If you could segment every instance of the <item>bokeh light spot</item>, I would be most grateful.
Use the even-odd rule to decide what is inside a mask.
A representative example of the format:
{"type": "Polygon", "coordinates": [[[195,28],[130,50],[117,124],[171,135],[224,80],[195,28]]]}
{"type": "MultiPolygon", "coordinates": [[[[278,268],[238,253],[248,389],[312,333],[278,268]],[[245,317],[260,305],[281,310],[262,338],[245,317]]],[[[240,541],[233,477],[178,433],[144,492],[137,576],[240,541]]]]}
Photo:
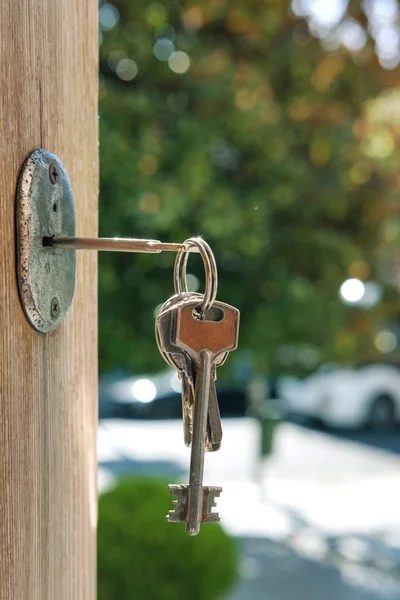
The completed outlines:
{"type": "Polygon", "coordinates": [[[204,23],[204,16],[202,10],[197,6],[191,6],[182,13],[181,18],[186,29],[192,30],[196,30],[200,28],[204,23]]]}
{"type": "Polygon", "coordinates": [[[342,22],[338,28],[337,34],[343,44],[348,48],[353,51],[357,51],[364,47],[367,41],[367,37],[365,32],[361,25],[355,20],[351,18],[347,18],[342,22]]]}
{"type": "Polygon", "coordinates": [[[170,39],[166,38],[160,38],[155,44],[153,48],[153,52],[157,59],[164,62],[168,61],[173,54],[175,49],[173,43],[170,39]]]}
{"type": "Polygon", "coordinates": [[[355,303],[361,300],[364,294],[365,288],[363,283],[360,279],[352,278],[346,280],[341,286],[340,290],[340,294],[343,300],[350,303],[355,303]]]}
{"type": "Polygon", "coordinates": [[[366,142],[361,145],[363,151],[368,155],[378,159],[382,159],[386,158],[391,155],[395,147],[395,145],[393,137],[389,131],[382,129],[369,137],[366,142]]]}
{"type": "Polygon", "coordinates": [[[375,340],[375,345],[378,350],[382,353],[389,353],[394,351],[397,346],[397,342],[396,337],[391,331],[387,330],[382,330],[376,335],[375,340]]]}
{"type": "Polygon", "coordinates": [[[156,28],[164,24],[167,16],[167,12],[165,7],[159,3],[151,3],[147,8],[145,14],[146,20],[148,24],[156,28]]]}
{"type": "Polygon", "coordinates": [[[152,381],[148,379],[138,379],[132,386],[132,394],[136,400],[142,403],[147,403],[151,402],[155,399],[157,391],[156,387],[152,381]]]}
{"type": "Polygon", "coordinates": [[[134,79],[138,73],[138,69],[136,63],[131,59],[127,58],[123,58],[116,64],[116,73],[120,79],[126,81],[130,81],[134,79]]]}
{"type": "Polygon", "coordinates": [[[117,8],[113,5],[109,3],[106,3],[101,6],[99,10],[99,24],[101,29],[105,31],[109,31],[118,23],[119,19],[119,12],[117,8]]]}
{"type": "Polygon", "coordinates": [[[172,53],[169,58],[168,61],[169,66],[172,71],[178,74],[184,74],[188,70],[190,65],[190,61],[189,57],[185,52],[181,51],[177,51],[172,53]]]}

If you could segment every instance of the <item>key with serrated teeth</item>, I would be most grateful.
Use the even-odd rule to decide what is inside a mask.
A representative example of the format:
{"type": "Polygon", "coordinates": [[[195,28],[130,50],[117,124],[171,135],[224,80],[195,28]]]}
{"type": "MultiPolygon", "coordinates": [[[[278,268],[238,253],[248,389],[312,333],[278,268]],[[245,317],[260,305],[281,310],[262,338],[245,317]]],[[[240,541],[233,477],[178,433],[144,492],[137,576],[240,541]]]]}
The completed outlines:
{"type": "Polygon", "coordinates": [[[182,386],[182,408],[184,437],[184,441],[187,446],[191,446],[194,397],[195,374],[194,369],[195,366],[188,353],[184,352],[173,344],[171,340],[175,322],[174,318],[176,313],[177,305],[190,301],[202,302],[203,296],[193,292],[175,295],[164,303],[157,312],[155,321],[156,337],[157,344],[161,354],[166,362],[177,369],[182,386]]]}
{"type": "MultiPolygon", "coordinates": [[[[182,384],[182,407],[184,430],[184,441],[187,446],[191,445],[193,422],[194,388],[195,384],[197,365],[188,353],[174,345],[172,334],[174,330],[176,312],[179,305],[195,300],[196,304],[200,304],[203,299],[203,295],[192,292],[174,296],[161,306],[156,316],[156,338],[159,349],[167,363],[177,368],[182,384]]],[[[221,449],[222,429],[215,385],[215,367],[213,370],[214,376],[210,384],[210,396],[208,414],[206,451],[215,451],[221,449]]],[[[218,364],[226,358],[223,356],[218,359],[218,364]]]]}
{"type": "MultiPolygon", "coordinates": [[[[199,305],[203,299],[203,295],[191,292],[173,296],[165,304],[161,306],[156,316],[156,339],[160,352],[167,363],[177,368],[182,384],[182,407],[184,431],[184,441],[187,446],[191,445],[192,440],[193,422],[194,390],[196,378],[197,364],[193,357],[186,351],[175,345],[173,340],[176,320],[177,309],[188,303],[199,305]]],[[[212,380],[210,380],[210,395],[208,411],[206,451],[215,451],[221,449],[222,429],[217,397],[215,387],[215,366],[212,380]]],[[[225,355],[218,358],[218,363],[224,361],[225,355]]]]}
{"type": "MultiPolygon", "coordinates": [[[[210,504],[215,505],[215,493],[211,502],[208,494],[203,486],[205,443],[207,431],[207,418],[210,389],[210,381],[213,377],[213,366],[221,356],[237,347],[239,320],[239,311],[232,306],[216,301],[213,306],[214,313],[197,313],[198,302],[192,302],[178,308],[176,318],[175,338],[174,343],[183,350],[187,350],[196,361],[198,366],[196,377],[193,428],[190,468],[189,486],[179,486],[179,492],[173,513],[178,518],[187,522],[186,531],[189,535],[195,535],[199,533],[201,522],[208,519],[211,512],[210,504]]],[[[173,493],[177,491],[176,486],[169,486],[173,493]]]]}
{"type": "Polygon", "coordinates": [[[165,361],[171,366],[177,368],[179,378],[181,382],[182,406],[184,441],[185,445],[190,446],[192,434],[192,418],[194,399],[194,373],[192,368],[193,364],[188,354],[183,354],[177,347],[169,347],[168,342],[171,336],[171,329],[173,326],[173,317],[175,306],[181,299],[176,296],[168,300],[158,311],[156,315],[155,326],[156,341],[160,352],[165,361]]]}

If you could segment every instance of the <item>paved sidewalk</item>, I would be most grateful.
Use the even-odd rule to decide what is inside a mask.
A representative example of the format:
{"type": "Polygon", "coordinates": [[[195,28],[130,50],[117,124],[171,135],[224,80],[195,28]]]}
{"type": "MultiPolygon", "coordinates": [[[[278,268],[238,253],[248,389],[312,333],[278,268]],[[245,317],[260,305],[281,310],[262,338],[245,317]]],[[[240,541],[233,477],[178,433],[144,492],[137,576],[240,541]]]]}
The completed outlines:
{"type": "MultiPolygon", "coordinates": [[[[263,465],[258,464],[257,453],[259,434],[257,423],[249,418],[224,421],[224,439],[221,451],[206,456],[205,484],[222,485],[224,491],[217,504],[222,523],[233,535],[245,539],[263,539],[268,540],[304,559],[332,564],[362,565],[393,574],[400,571],[400,457],[389,452],[285,423],[278,428],[274,456],[263,465]]],[[[105,421],[100,424],[98,441],[99,469],[99,489],[109,486],[116,475],[124,473],[143,473],[168,475],[172,482],[187,481],[190,450],[183,445],[181,421],[105,421]]]]}
{"type": "Polygon", "coordinates": [[[397,574],[350,562],[342,561],[335,563],[330,561],[313,559],[298,555],[295,550],[266,539],[249,538],[241,540],[242,567],[240,580],[227,600],[398,600],[400,596],[400,580],[397,574]]]}

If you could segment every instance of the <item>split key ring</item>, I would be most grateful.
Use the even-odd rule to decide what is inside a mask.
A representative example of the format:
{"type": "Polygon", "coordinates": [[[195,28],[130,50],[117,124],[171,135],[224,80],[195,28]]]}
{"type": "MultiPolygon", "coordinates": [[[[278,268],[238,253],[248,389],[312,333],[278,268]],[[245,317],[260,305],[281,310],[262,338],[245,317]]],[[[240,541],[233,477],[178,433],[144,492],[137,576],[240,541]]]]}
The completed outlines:
{"type": "MultiPolygon", "coordinates": [[[[204,298],[198,309],[199,314],[202,315],[211,308],[216,298],[218,285],[218,276],[215,258],[211,248],[202,238],[197,237],[186,239],[182,246],[197,247],[202,258],[205,271],[205,285],[204,298]]],[[[189,252],[179,251],[176,258],[174,268],[174,286],[176,294],[185,293],[189,292],[187,284],[187,265],[189,252]]]]}

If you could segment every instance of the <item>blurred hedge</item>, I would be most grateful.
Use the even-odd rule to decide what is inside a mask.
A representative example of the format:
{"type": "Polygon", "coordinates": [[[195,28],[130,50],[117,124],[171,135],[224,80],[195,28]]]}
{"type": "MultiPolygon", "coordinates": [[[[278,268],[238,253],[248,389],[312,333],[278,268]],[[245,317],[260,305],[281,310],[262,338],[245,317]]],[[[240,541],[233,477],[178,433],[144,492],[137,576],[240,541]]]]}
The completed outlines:
{"type": "Polygon", "coordinates": [[[98,600],[195,600],[216,600],[229,590],[236,578],[237,566],[237,555],[235,543],[224,531],[220,525],[203,524],[200,534],[195,538],[185,535],[185,524],[171,524],[166,522],[165,516],[172,506],[166,482],[156,479],[134,478],[120,481],[115,488],[101,495],[99,503],[98,550],[98,600]]]}

